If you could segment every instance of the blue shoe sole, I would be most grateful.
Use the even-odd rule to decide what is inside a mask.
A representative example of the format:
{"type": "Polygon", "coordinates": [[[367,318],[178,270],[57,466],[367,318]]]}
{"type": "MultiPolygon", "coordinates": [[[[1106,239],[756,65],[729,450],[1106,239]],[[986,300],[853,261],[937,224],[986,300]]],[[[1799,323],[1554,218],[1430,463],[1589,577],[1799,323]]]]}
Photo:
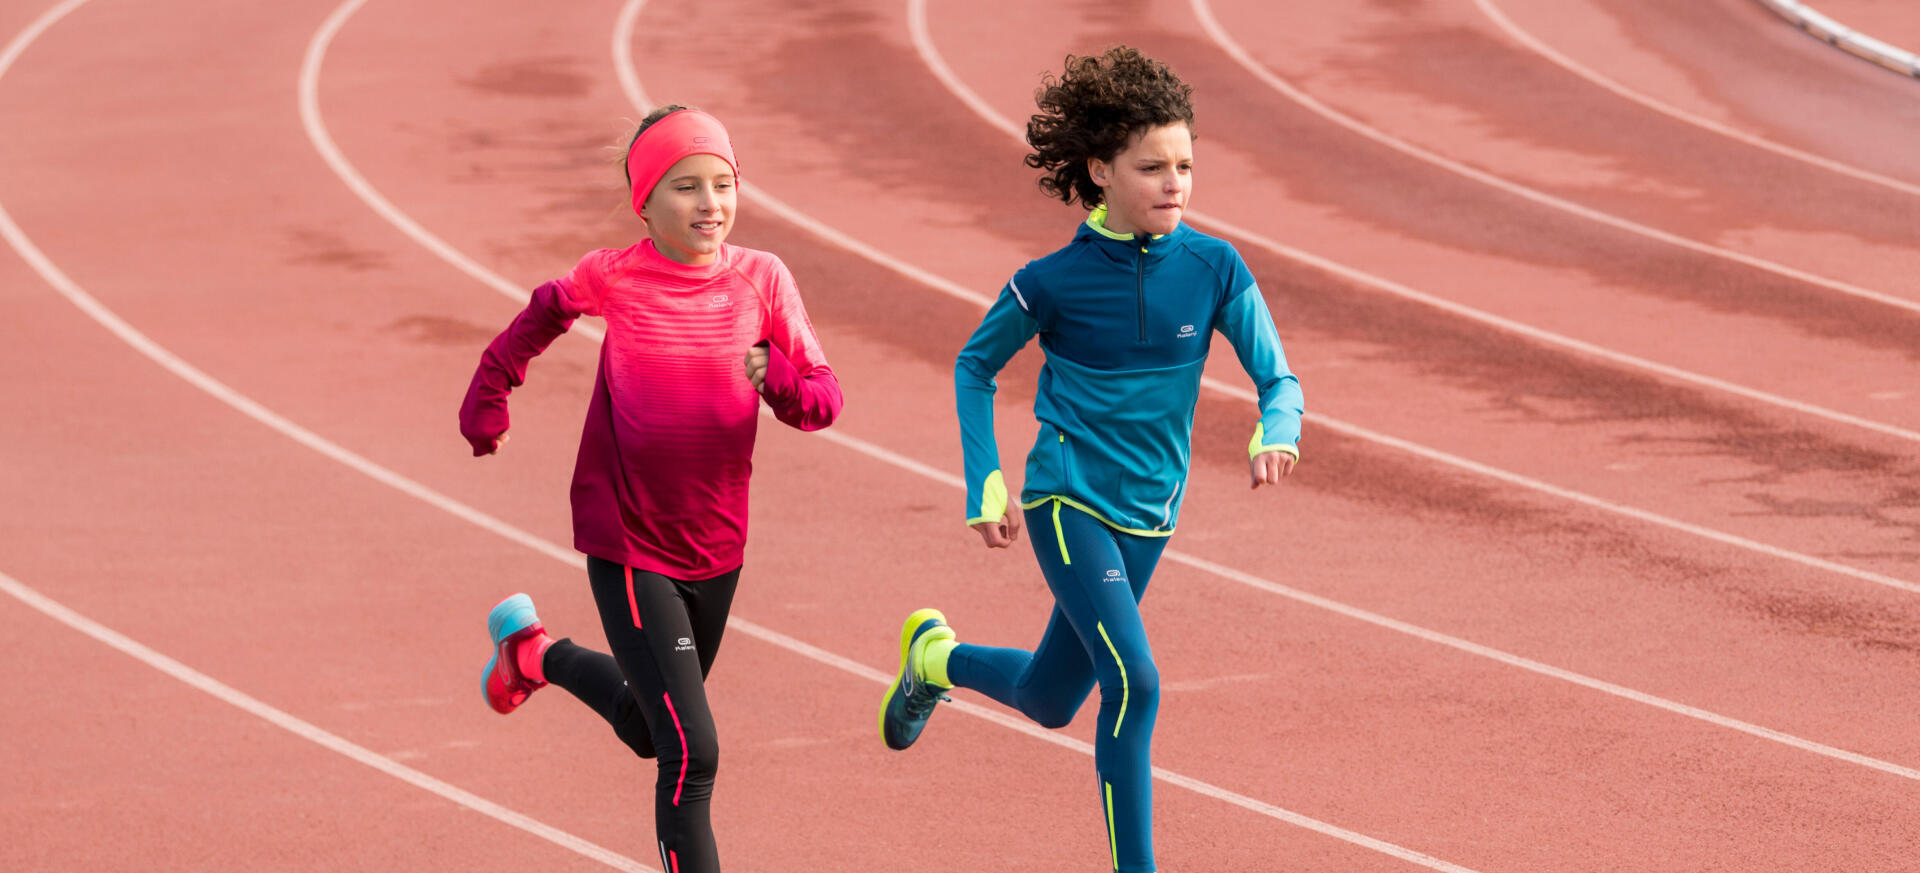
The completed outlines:
{"type": "Polygon", "coordinates": [[[493,703],[488,695],[488,681],[494,670],[497,660],[497,647],[496,649],[496,655],[490,657],[483,671],[481,679],[481,686],[483,702],[491,708],[493,703]]]}

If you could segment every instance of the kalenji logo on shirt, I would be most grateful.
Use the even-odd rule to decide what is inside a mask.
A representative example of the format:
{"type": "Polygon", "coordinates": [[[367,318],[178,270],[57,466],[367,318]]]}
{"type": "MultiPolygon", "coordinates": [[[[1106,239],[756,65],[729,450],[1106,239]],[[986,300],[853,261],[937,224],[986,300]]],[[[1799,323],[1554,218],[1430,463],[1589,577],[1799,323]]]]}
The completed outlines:
{"type": "Polygon", "coordinates": [[[1191,338],[1198,335],[1194,325],[1189,324],[1181,326],[1180,331],[1176,338],[1191,338]]]}
{"type": "Polygon", "coordinates": [[[712,297],[709,306],[710,309],[715,309],[727,306],[729,301],[729,296],[725,294],[719,294],[712,297]]]}

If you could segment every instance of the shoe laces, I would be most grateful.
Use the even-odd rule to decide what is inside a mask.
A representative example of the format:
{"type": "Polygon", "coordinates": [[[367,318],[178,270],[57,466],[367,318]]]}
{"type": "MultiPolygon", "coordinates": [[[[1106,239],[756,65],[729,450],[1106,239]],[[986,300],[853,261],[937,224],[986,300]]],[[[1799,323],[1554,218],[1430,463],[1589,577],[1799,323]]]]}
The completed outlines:
{"type": "Polygon", "coordinates": [[[952,699],[935,686],[927,682],[913,681],[910,678],[907,689],[903,707],[909,716],[917,718],[928,716],[939,701],[951,701],[952,699]]]}
{"type": "Polygon", "coordinates": [[[905,673],[902,689],[904,693],[903,708],[908,716],[915,718],[925,718],[939,702],[952,700],[940,687],[928,682],[916,675],[918,671],[917,664],[909,665],[905,673]]]}

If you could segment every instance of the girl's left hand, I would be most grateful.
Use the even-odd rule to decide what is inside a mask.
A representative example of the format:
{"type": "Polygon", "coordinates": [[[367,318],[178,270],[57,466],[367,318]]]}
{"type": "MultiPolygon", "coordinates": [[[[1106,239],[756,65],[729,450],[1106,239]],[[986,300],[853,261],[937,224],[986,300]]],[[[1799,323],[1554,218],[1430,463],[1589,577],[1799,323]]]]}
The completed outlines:
{"type": "Polygon", "coordinates": [[[757,344],[749,349],[743,360],[745,375],[752,385],[756,392],[762,392],[768,363],[768,352],[766,344],[757,344]]]}
{"type": "Polygon", "coordinates": [[[1252,480],[1251,487],[1257,489],[1261,484],[1279,485],[1282,479],[1290,474],[1296,462],[1292,455],[1278,451],[1270,451],[1250,458],[1250,469],[1252,480]]]}

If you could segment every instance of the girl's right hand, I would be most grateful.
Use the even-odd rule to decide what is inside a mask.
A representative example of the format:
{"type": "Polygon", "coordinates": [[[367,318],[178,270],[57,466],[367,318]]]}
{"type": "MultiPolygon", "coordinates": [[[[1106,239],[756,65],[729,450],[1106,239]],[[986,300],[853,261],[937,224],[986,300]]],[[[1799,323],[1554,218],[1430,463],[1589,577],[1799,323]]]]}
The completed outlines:
{"type": "Polygon", "coordinates": [[[461,435],[469,444],[474,458],[496,453],[506,441],[510,420],[505,393],[492,394],[485,390],[481,378],[477,376],[462,403],[458,418],[461,435]]]}
{"type": "Polygon", "coordinates": [[[1000,521],[985,521],[976,523],[970,526],[980,534],[987,548],[1007,548],[1017,541],[1021,525],[1019,513],[1010,508],[1000,521]]]}

